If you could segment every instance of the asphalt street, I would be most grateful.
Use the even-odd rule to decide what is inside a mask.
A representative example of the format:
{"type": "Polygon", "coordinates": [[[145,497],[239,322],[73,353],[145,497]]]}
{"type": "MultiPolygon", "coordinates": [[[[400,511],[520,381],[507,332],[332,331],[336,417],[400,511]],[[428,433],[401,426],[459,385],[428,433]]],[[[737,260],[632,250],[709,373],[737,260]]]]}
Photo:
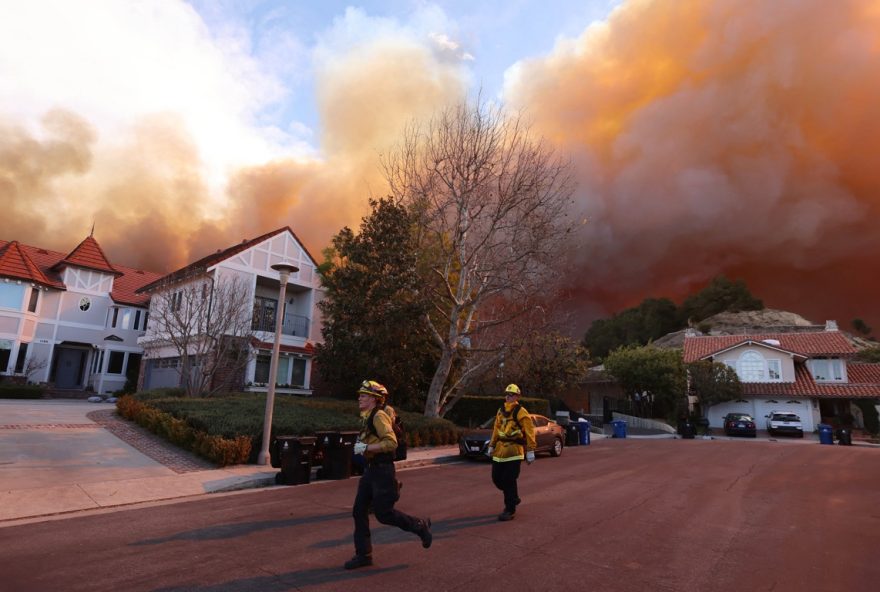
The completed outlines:
{"type": "Polygon", "coordinates": [[[759,590],[786,591],[874,591],[880,578],[880,476],[877,449],[788,442],[705,440],[607,440],[567,450],[560,459],[544,457],[522,471],[520,511],[512,523],[496,522],[502,497],[491,485],[488,462],[466,462],[400,471],[404,485],[399,510],[433,517],[435,538],[432,548],[425,551],[413,535],[374,523],[374,567],[348,572],[340,567],[352,554],[350,509],[357,482],[353,479],[216,495],[195,500],[99,513],[0,529],[1,590],[264,592],[295,590],[544,590],[551,589],[695,591],[759,590]]]}

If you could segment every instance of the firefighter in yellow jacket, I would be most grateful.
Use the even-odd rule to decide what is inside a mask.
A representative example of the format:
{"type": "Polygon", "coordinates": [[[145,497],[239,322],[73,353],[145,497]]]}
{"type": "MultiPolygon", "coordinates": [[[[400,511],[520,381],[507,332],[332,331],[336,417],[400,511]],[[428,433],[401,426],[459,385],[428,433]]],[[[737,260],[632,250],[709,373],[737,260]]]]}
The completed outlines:
{"type": "Polygon", "coordinates": [[[344,564],[345,569],[354,569],[372,565],[372,548],[369,521],[369,509],[371,502],[377,520],[381,523],[395,526],[405,531],[413,533],[420,538],[424,548],[429,548],[432,542],[431,523],[430,518],[420,519],[394,509],[399,496],[394,464],[394,454],[397,447],[397,441],[392,425],[392,418],[385,409],[385,402],[388,396],[387,389],[378,382],[367,380],[362,383],[358,391],[358,399],[362,428],[354,449],[355,455],[363,455],[365,462],[364,472],[360,479],[353,508],[355,556],[344,564]],[[372,422],[372,430],[368,423],[372,422]]]}
{"type": "Polygon", "coordinates": [[[504,493],[504,509],[497,519],[501,521],[508,521],[514,518],[517,506],[520,502],[517,485],[522,459],[530,464],[534,461],[536,444],[534,424],[528,411],[519,404],[520,390],[516,384],[509,384],[505,390],[505,402],[497,413],[487,453],[492,459],[492,478],[494,485],[504,493]]]}

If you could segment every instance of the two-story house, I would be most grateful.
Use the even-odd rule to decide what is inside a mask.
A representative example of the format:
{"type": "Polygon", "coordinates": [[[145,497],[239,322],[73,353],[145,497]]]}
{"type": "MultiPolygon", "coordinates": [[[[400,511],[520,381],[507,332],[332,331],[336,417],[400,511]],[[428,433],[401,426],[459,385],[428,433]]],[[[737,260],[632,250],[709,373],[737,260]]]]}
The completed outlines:
{"type": "Polygon", "coordinates": [[[48,384],[56,389],[91,390],[100,393],[111,393],[122,388],[128,379],[137,378],[142,349],[137,342],[148,321],[147,296],[136,293],[137,289],[156,280],[161,275],[110,263],[95,238],[90,235],[67,255],[13,241],[0,241],[0,374],[7,380],[48,384]]]}
{"type": "MultiPolygon", "coordinates": [[[[309,395],[311,390],[314,343],[321,337],[321,325],[317,305],[320,293],[320,280],[316,270],[317,264],[289,227],[284,227],[258,237],[216,252],[143,286],[138,292],[150,295],[151,323],[139,343],[144,349],[145,362],[142,367],[139,389],[181,386],[185,353],[191,366],[208,364],[197,359],[206,357],[205,339],[224,336],[209,336],[206,326],[217,319],[218,313],[242,318],[227,323],[225,338],[243,339],[249,355],[245,364],[235,370],[236,376],[215,374],[207,388],[218,386],[216,381],[223,380],[231,390],[266,391],[268,383],[277,314],[283,315],[276,391],[309,395]],[[279,303],[280,275],[271,266],[282,262],[294,265],[299,270],[289,275],[284,303],[279,303]],[[228,287],[223,299],[233,298],[229,285],[245,289],[246,301],[243,306],[224,305],[218,299],[222,286],[228,287]],[[181,333],[191,333],[192,340],[180,340],[181,333]]],[[[190,367],[189,372],[199,371],[190,367]]]]}
{"type": "Polygon", "coordinates": [[[800,416],[805,432],[815,431],[823,418],[839,417],[848,413],[858,416],[860,411],[851,403],[858,399],[880,399],[880,364],[855,363],[850,360],[858,351],[838,329],[836,322],[828,320],[824,331],[733,335],[699,336],[690,333],[685,335],[683,354],[685,363],[701,360],[709,360],[726,364],[735,370],[743,385],[743,398],[711,406],[707,414],[711,427],[722,427],[722,417],[731,412],[748,413],[756,419],[759,427],[764,427],[764,418],[772,411],[793,412],[800,416]]]}

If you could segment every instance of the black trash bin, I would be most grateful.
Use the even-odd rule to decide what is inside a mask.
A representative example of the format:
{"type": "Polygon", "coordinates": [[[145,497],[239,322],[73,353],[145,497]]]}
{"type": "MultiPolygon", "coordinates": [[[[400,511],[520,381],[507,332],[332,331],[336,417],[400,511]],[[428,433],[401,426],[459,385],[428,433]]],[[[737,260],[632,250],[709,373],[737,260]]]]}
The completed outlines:
{"type": "Polygon", "coordinates": [[[843,445],[852,446],[851,429],[844,427],[842,427],[837,430],[837,437],[839,445],[843,445]]]}
{"type": "Polygon", "coordinates": [[[570,423],[564,427],[565,431],[565,446],[575,446],[579,445],[579,433],[578,426],[574,423],[570,423]]]}
{"type": "Polygon", "coordinates": [[[323,463],[318,478],[335,480],[346,479],[352,475],[352,464],[353,448],[359,434],[357,431],[343,431],[341,432],[333,432],[326,435],[327,443],[323,450],[323,463]]]}
{"type": "Polygon", "coordinates": [[[694,439],[696,432],[696,427],[691,421],[687,420],[681,420],[678,425],[678,432],[682,439],[694,439]]]}
{"type": "Polygon", "coordinates": [[[281,470],[276,476],[276,483],[288,485],[305,484],[310,483],[312,456],[316,438],[310,437],[279,436],[276,440],[281,470]]]}

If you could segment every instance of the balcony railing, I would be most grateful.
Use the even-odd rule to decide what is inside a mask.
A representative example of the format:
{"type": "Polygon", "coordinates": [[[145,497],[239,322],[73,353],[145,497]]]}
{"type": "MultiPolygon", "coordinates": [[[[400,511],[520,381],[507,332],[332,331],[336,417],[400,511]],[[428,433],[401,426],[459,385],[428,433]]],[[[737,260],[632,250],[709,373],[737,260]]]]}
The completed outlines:
{"type": "MultiPolygon", "coordinates": [[[[284,316],[282,327],[282,334],[300,337],[308,337],[310,323],[310,319],[304,316],[287,313],[284,316]]],[[[252,326],[252,330],[264,332],[274,333],[275,329],[275,321],[274,310],[255,308],[252,326]]]]}

